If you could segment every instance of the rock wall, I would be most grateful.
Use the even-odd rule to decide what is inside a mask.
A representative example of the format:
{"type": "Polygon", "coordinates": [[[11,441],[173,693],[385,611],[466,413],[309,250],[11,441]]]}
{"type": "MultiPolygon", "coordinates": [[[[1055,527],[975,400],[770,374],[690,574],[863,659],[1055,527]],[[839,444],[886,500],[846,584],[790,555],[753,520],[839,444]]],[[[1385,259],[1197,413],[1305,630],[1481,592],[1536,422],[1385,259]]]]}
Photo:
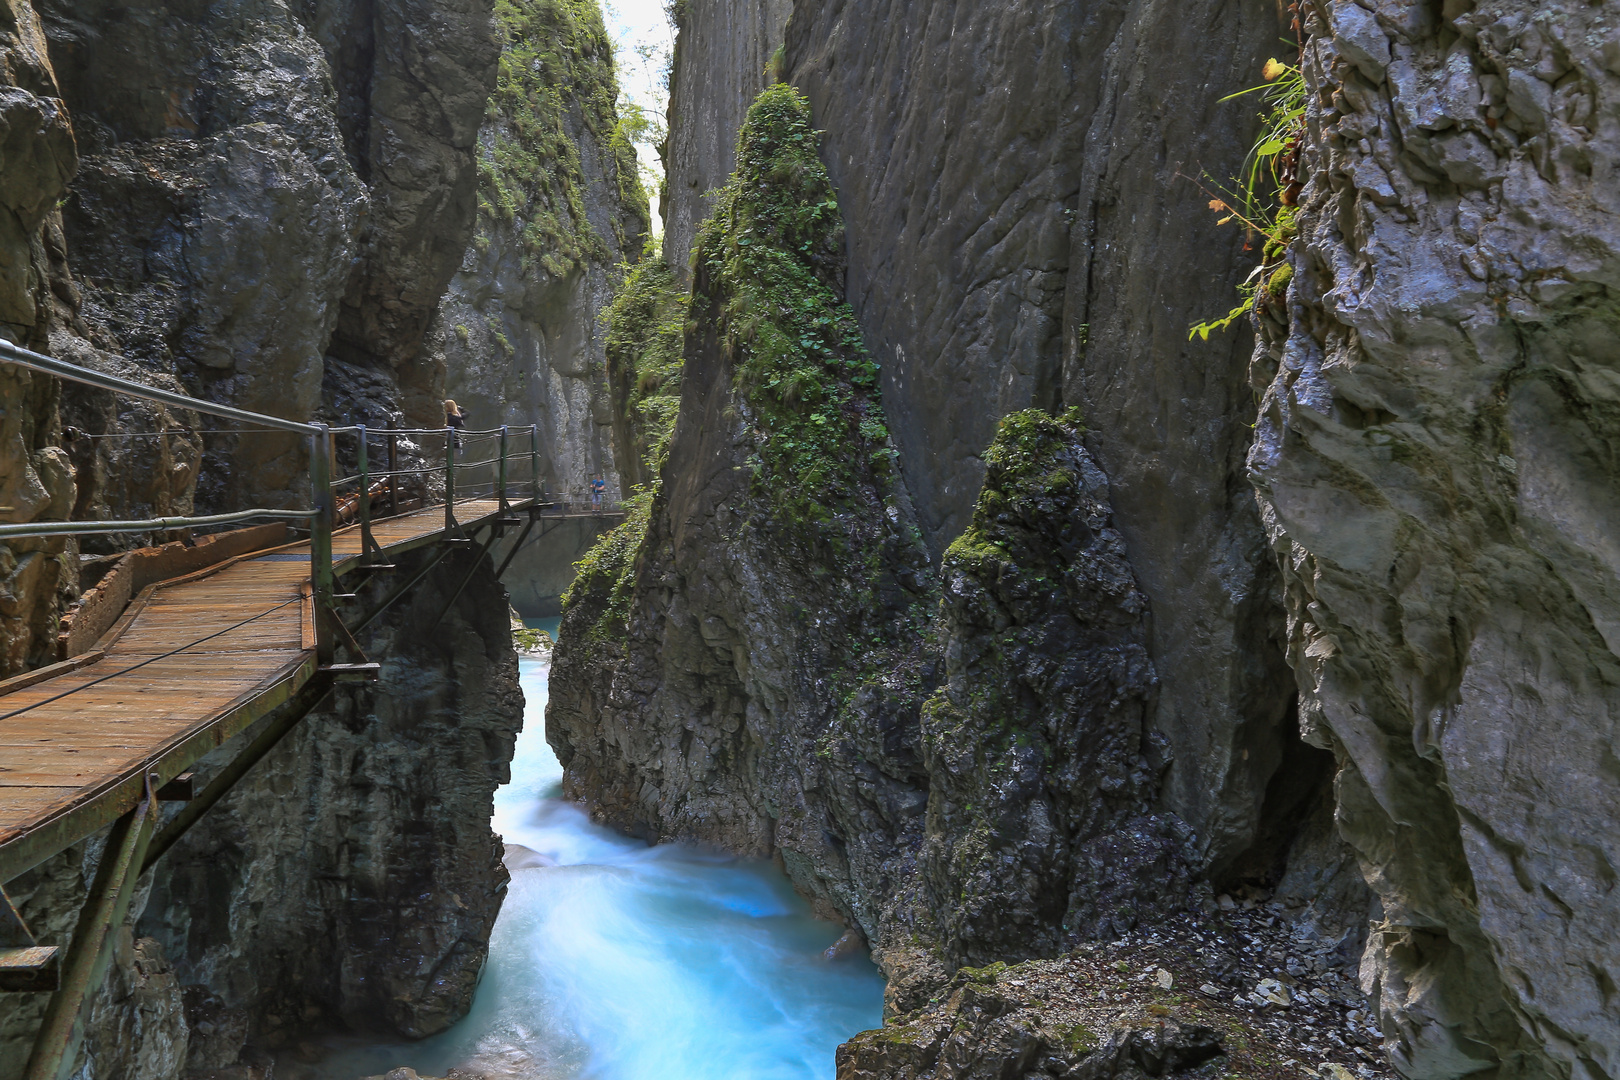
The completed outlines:
{"type": "Polygon", "coordinates": [[[678,416],[657,491],[587,559],[568,598],[551,676],[546,732],[566,770],[565,788],[606,821],[653,838],[690,840],[776,857],[819,907],[860,927],[889,976],[891,1006],[913,1008],[957,965],[1056,952],[1082,939],[1120,932],[1185,902],[1184,825],[1151,813],[1165,759],[1145,728],[1155,677],[1145,651],[1147,610],[1108,514],[1106,481],[1082,445],[1079,419],[1028,412],[1004,420],[972,531],[950,548],[937,584],[869,383],[877,379],[847,308],[829,306],[842,276],[842,248],[803,99],[781,84],[759,97],[739,138],[739,168],[700,237],[678,416]]]}
{"type": "Polygon", "coordinates": [[[1287,302],[1264,313],[1252,373],[1265,398],[1249,462],[1286,582],[1289,656],[1298,677],[1306,738],[1337,755],[1338,822],[1383,903],[1362,966],[1392,1058],[1407,1075],[1612,1077],[1620,1073],[1620,1017],[1613,989],[1620,966],[1620,903],[1613,888],[1620,781],[1612,762],[1620,680],[1620,510],[1615,482],[1620,429],[1619,203],[1610,177],[1620,148],[1620,23],[1612,3],[1307,3],[1307,125],[1299,222],[1287,302]]]}
{"type": "Polygon", "coordinates": [[[1249,84],[1281,31],[1277,11],[1265,4],[1186,3],[986,4],[949,0],[799,0],[787,31],[787,70],[810,98],[848,227],[851,303],[880,365],[901,466],[929,546],[936,556],[966,527],[984,474],[982,456],[1002,415],[1026,407],[1080,406],[1087,418],[1087,446],[1108,478],[1114,520],[1150,609],[1148,653],[1165,679],[1151,704],[1153,726],[1170,741],[1165,803],[1195,828],[1202,860],[1219,876],[1254,842],[1266,785],[1279,762],[1291,689],[1278,640],[1275,575],[1242,470],[1252,398],[1245,381],[1246,340],[1189,343],[1186,327],[1228,307],[1228,282],[1246,272],[1238,242],[1217,229],[1197,177],[1235,173],[1252,138],[1247,108],[1218,98],[1249,84]]]}
{"type": "Polygon", "coordinates": [[[750,103],[775,79],[766,70],[783,39],[785,25],[794,8],[793,0],[681,0],[671,6],[677,32],[669,89],[667,140],[662,152],[666,175],[660,203],[664,224],[664,257],[685,285],[690,281],[690,259],[698,230],[712,210],[711,193],[724,186],[734,169],[736,137],[750,103]]]}
{"type": "MultiPolygon", "coordinates": [[[[453,554],[363,636],[362,648],[385,664],[376,687],[341,688],[298,726],[174,847],[144,881],[105,985],[92,1001],[82,1066],[90,1076],[162,1080],[250,1063],[262,1066],[335,1029],[415,1038],[445,1029],[469,1008],[506,883],[500,845],[490,829],[493,789],[503,782],[524,711],[503,593],[487,560],[441,624],[433,621],[470,568],[471,554],[453,554]]],[[[99,839],[79,845],[6,886],[42,940],[64,946],[100,853],[99,839]]],[[[19,1077],[46,995],[0,996],[0,1078],[19,1077]]],[[[401,558],[399,570],[370,578],[357,605],[373,603],[432,555],[426,550],[401,558]]],[[[201,762],[195,770],[202,784],[253,735],[256,727],[201,762]]]]}
{"type": "MultiPolygon", "coordinates": [[[[416,423],[441,422],[432,367],[419,362],[422,334],[457,263],[474,218],[474,139],[494,74],[495,46],[489,24],[489,0],[415,0],[297,5],[268,0],[222,8],[202,3],[40,3],[52,56],[81,144],[82,164],[64,211],[66,247],[83,291],[78,308],[98,346],[208,398],[297,420],[322,416],[325,354],[380,375],[389,386],[389,404],[416,423]]],[[[198,490],[203,504],[216,510],[306,500],[302,445],[292,436],[262,433],[212,437],[198,490]]]]}
{"type": "MultiPolygon", "coordinates": [[[[76,167],[77,151],[38,19],[27,0],[13,0],[0,6],[0,80],[3,87],[4,156],[0,156],[0,331],[11,341],[33,348],[46,347],[52,306],[49,244],[61,234],[54,226],[56,205],[76,167]]],[[[55,381],[0,364],[0,458],[7,464],[0,476],[0,522],[68,518],[76,495],[68,456],[61,450],[55,381]]],[[[76,565],[63,540],[0,543],[0,678],[46,661],[55,646],[55,626],[60,603],[76,583],[76,565]]]]}
{"type": "Polygon", "coordinates": [[[549,489],[580,503],[589,497],[591,477],[602,475],[615,502],[624,490],[614,452],[601,317],[625,265],[641,256],[648,224],[647,200],[638,178],[634,152],[618,124],[613,46],[594,2],[566,4],[526,0],[502,7],[497,17],[503,44],[500,74],[479,139],[480,197],[476,230],[437,312],[431,337],[435,362],[443,366],[445,394],[469,414],[471,428],[540,423],[543,479],[549,489]]]}

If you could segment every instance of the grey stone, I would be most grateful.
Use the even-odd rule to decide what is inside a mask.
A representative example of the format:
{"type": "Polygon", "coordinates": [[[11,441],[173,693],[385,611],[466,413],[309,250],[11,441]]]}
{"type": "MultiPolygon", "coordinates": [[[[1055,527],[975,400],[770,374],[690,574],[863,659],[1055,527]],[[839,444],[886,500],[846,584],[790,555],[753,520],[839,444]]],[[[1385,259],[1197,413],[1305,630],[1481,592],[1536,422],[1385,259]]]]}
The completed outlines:
{"type": "Polygon", "coordinates": [[[1286,583],[1289,654],[1299,680],[1305,737],[1337,754],[1337,820],[1381,902],[1361,965],[1387,1051],[1407,1076],[1452,1077],[1490,1068],[1512,1076],[1615,1076],[1620,1020],[1610,988],[1620,964],[1620,909],[1609,887],[1620,782],[1607,765],[1620,662],[1620,561],[1606,538],[1620,532],[1612,449],[1620,434],[1612,292],[1620,280],[1620,205],[1598,176],[1620,152],[1614,125],[1570,119],[1614,113],[1613,80],[1600,72],[1613,13],[1587,4],[1486,0],[1436,26],[1412,4],[1380,4],[1380,14],[1397,13],[1412,81],[1371,92],[1316,42],[1327,30],[1316,8],[1307,23],[1310,124],[1325,137],[1307,151],[1287,329],[1267,321],[1253,369],[1265,395],[1250,464],[1286,583]],[[1429,119],[1390,96],[1423,98],[1424,73],[1444,72],[1451,101],[1471,101],[1470,82],[1491,112],[1449,111],[1473,167],[1430,172],[1415,143],[1403,154],[1375,117],[1392,109],[1404,140],[1429,119]],[[1353,178],[1374,157],[1390,180],[1387,199],[1369,199],[1353,178]],[[1561,114],[1547,77],[1581,87],[1561,114]]]}

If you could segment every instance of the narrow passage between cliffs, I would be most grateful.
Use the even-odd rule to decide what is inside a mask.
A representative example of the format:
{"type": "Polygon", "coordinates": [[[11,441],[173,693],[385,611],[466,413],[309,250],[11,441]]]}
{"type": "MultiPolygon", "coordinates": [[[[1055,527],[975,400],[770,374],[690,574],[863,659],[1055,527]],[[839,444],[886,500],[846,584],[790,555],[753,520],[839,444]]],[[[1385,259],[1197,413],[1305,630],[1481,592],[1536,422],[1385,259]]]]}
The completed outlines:
{"type": "Polygon", "coordinates": [[[521,664],[527,716],[512,765],[512,781],[495,793],[494,830],[505,838],[513,880],[492,937],[490,958],[470,1015],[449,1031],[419,1043],[340,1043],[303,1076],[313,1080],[354,1080],[406,1066],[429,1078],[452,1071],[489,1080],[831,1080],[836,1045],[881,1022],[883,982],[876,968],[863,957],[829,961],[821,955],[843,928],[814,918],[783,876],[769,863],[739,860],[678,845],[649,846],[591,823],[581,808],[560,799],[561,769],[544,738],[548,665],[526,657],[521,664]]]}

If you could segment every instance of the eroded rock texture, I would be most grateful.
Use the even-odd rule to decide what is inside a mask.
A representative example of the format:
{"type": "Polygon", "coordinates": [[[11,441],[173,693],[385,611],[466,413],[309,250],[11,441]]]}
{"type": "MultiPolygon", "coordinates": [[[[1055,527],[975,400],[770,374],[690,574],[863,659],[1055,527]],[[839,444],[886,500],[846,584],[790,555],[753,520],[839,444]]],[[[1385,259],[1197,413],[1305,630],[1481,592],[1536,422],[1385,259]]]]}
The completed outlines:
{"type": "MultiPolygon", "coordinates": [[[[618,502],[622,487],[612,439],[612,407],[606,383],[602,310],[610,302],[621,265],[640,258],[648,224],[648,206],[637,175],[634,152],[619,127],[612,43],[594,6],[523,1],[500,10],[503,65],[479,141],[480,199],[476,230],[438,311],[431,338],[435,361],[443,366],[445,394],[458,402],[473,428],[540,423],[543,481],[548,489],[583,504],[593,475],[605,478],[609,502],[618,502]]],[[[512,447],[528,455],[527,441],[512,447]]],[[[519,475],[530,476],[526,458],[519,475]]]]}
{"type": "Polygon", "coordinates": [[[807,93],[826,136],[826,160],[849,225],[850,300],[879,364],[904,475],[931,550],[937,555],[966,527],[983,477],[982,456],[1002,415],[1026,407],[1080,406],[1088,421],[1087,445],[1109,480],[1114,521],[1149,605],[1148,652],[1166,678],[1150,706],[1153,726],[1168,738],[1174,761],[1166,779],[1165,802],[1196,829],[1200,858],[1219,876],[1254,840],[1268,779],[1279,764],[1290,688],[1276,633],[1275,573],[1242,471],[1252,397],[1245,383],[1246,341],[1187,342],[1186,326],[1227,308],[1229,282],[1248,271],[1234,238],[1217,230],[1195,177],[1235,173],[1251,140],[1249,110],[1219,97],[1249,84],[1283,28],[1269,4],[1184,3],[990,4],[951,0],[800,0],[788,28],[786,53],[791,79],[807,93]]]}
{"type": "MultiPolygon", "coordinates": [[[[75,168],[77,155],[72,129],[58,91],[39,20],[27,0],[0,3],[0,127],[4,153],[0,157],[0,332],[16,343],[35,349],[46,348],[53,303],[50,291],[51,261],[47,246],[55,233],[47,226],[75,168]]],[[[59,445],[58,390],[54,380],[0,364],[0,461],[0,521],[13,522],[68,518],[76,495],[71,464],[59,445]]],[[[58,608],[76,582],[75,564],[64,540],[18,540],[0,544],[0,678],[53,658],[58,608]]]]}
{"type": "Polygon", "coordinates": [[[739,140],[739,170],[700,237],[678,417],[656,496],[592,555],[569,599],[551,677],[547,734],[566,769],[565,787],[604,820],[658,839],[689,839],[779,859],[798,885],[824,909],[861,927],[889,976],[892,1008],[915,1008],[959,963],[1054,952],[1078,939],[1117,932],[1182,903],[1188,879],[1178,851],[1186,831],[1150,813],[1162,764],[1146,744],[1146,707],[1155,680],[1144,648],[1146,609],[1108,516],[1106,482],[1082,444],[1079,419],[1028,412],[1004,421],[972,530],[946,555],[943,605],[870,388],[877,373],[836,315],[813,317],[842,279],[842,249],[824,174],[804,156],[815,145],[802,101],[785,85],[761,95],[739,140]]]}
{"type": "Polygon", "coordinates": [[[1615,481],[1620,430],[1620,218],[1613,172],[1620,149],[1620,18],[1611,3],[1327,1],[1306,4],[1308,117],[1300,224],[1286,309],[1266,311],[1252,372],[1266,399],[1249,463],[1286,580],[1289,656],[1299,678],[1306,737],[1339,756],[1337,819],[1383,903],[1362,967],[1395,1062],[1408,1075],[1441,1078],[1494,1069],[1501,1076],[1612,1077],[1620,1073],[1620,1017],[1614,991],[1620,969],[1615,724],[1620,705],[1620,508],[1615,481]]]}
{"type": "MultiPolygon", "coordinates": [[[[103,346],[214,400],[297,419],[315,418],[322,404],[323,355],[377,371],[393,386],[391,403],[417,423],[440,422],[431,365],[418,364],[422,334],[458,261],[474,217],[474,138],[495,72],[488,0],[299,5],[267,0],[231,5],[51,1],[42,5],[50,46],[84,156],[65,214],[67,245],[83,291],[80,311],[103,346]]],[[[290,504],[304,498],[303,449],[290,435],[215,436],[198,494],[210,508],[290,504]]]]}
{"type": "MultiPolygon", "coordinates": [[[[416,1038],[445,1029],[469,1008],[507,879],[489,823],[495,786],[504,782],[523,708],[504,597],[487,561],[441,623],[432,622],[470,569],[470,555],[453,555],[367,632],[361,646],[385,664],[375,688],[340,689],[299,725],[159,863],[143,882],[104,987],[91,1000],[82,1064],[89,1076],[163,1080],[254,1062],[334,1028],[416,1038]]],[[[66,945],[103,843],[96,837],[6,885],[41,941],[66,945]]],[[[46,995],[0,996],[0,1079],[19,1077],[46,995]]],[[[365,587],[361,604],[375,601],[430,554],[402,557],[400,568],[365,587]]],[[[254,734],[252,729],[196,768],[202,783],[254,734]]]]}

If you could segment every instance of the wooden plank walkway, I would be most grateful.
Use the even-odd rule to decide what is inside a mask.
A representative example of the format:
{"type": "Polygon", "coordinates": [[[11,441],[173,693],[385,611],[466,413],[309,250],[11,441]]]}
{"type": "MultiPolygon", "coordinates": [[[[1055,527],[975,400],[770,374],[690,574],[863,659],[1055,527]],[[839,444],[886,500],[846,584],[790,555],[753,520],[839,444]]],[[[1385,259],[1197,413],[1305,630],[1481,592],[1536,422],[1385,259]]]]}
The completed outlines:
{"type": "MultiPolygon", "coordinates": [[[[102,658],[64,674],[0,694],[0,884],[94,832],[137,806],[148,772],[166,782],[286,700],[316,673],[312,603],[309,599],[309,547],[304,543],[244,556],[147,589],[96,646],[102,658]]],[[[444,531],[443,505],[373,522],[372,534],[384,551],[397,553],[438,540],[444,531]]],[[[458,500],[456,518],[467,531],[500,513],[496,499],[458,500]]],[[[358,526],[333,534],[334,564],[339,573],[359,560],[361,546],[358,526]]]]}

